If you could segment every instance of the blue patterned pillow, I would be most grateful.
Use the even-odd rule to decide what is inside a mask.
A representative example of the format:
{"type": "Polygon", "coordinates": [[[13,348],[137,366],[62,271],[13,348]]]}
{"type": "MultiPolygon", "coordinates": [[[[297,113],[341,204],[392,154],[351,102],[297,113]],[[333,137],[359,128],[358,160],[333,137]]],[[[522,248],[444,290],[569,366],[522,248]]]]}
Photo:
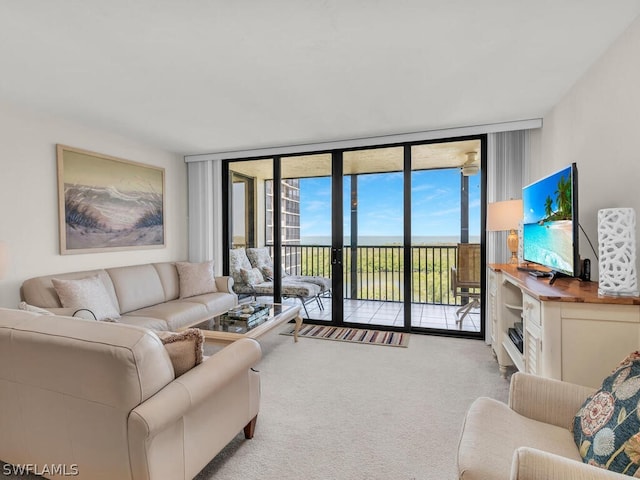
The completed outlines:
{"type": "Polygon", "coordinates": [[[640,461],[640,352],[633,352],[603,382],[601,388],[587,399],[574,418],[573,427],[574,440],[585,463],[632,476],[638,471],[640,461]]]}

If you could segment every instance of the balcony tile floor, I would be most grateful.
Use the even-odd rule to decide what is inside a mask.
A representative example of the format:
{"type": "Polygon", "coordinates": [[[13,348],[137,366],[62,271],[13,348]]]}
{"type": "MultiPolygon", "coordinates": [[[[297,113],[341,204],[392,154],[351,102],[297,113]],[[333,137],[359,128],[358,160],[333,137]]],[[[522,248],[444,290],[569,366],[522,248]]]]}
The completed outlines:
{"type": "MultiPolygon", "coordinates": [[[[480,309],[475,309],[463,319],[462,325],[456,323],[456,314],[457,306],[421,304],[412,304],[411,310],[412,325],[416,327],[473,332],[480,332],[480,309]]],[[[378,325],[399,326],[403,325],[403,307],[402,303],[365,300],[345,300],[344,307],[344,321],[369,325],[378,325]]],[[[315,320],[331,320],[331,298],[322,298],[323,309],[314,301],[308,302],[307,307],[309,317],[315,320]]]]}

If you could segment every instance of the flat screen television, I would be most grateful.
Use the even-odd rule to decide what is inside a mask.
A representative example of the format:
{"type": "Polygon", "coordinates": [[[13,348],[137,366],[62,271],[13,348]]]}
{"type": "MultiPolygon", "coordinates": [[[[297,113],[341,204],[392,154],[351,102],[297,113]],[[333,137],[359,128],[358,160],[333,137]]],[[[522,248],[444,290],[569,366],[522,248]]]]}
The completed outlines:
{"type": "Polygon", "coordinates": [[[578,212],[577,168],[575,162],[565,168],[543,178],[523,188],[523,260],[547,267],[552,273],[552,281],[558,276],[564,275],[574,277],[580,276],[580,264],[578,240],[579,217],[578,212]]]}

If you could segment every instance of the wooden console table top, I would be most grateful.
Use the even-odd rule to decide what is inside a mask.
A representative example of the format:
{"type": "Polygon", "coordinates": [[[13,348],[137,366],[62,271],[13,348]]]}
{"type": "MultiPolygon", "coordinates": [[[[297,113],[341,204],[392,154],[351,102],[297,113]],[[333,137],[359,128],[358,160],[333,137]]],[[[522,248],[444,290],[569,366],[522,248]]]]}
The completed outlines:
{"type": "Polygon", "coordinates": [[[557,278],[553,285],[549,285],[549,278],[531,276],[525,271],[518,270],[514,264],[489,264],[488,267],[494,271],[501,272],[509,277],[524,291],[533,297],[541,301],[549,301],[602,304],[633,305],[640,305],[640,297],[626,297],[604,296],[598,294],[598,283],[590,281],[581,281],[575,278],[563,277],[557,278]]]}

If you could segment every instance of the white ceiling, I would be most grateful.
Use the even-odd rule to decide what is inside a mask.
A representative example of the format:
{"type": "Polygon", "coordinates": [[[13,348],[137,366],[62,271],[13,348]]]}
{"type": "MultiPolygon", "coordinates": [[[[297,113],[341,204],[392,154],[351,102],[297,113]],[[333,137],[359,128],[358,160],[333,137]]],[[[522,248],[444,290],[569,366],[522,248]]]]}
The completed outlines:
{"type": "Polygon", "coordinates": [[[178,153],[193,154],[337,140],[458,127],[542,117],[640,13],[640,0],[235,0],[0,0],[0,101],[21,105],[131,137],[178,153]]]}

